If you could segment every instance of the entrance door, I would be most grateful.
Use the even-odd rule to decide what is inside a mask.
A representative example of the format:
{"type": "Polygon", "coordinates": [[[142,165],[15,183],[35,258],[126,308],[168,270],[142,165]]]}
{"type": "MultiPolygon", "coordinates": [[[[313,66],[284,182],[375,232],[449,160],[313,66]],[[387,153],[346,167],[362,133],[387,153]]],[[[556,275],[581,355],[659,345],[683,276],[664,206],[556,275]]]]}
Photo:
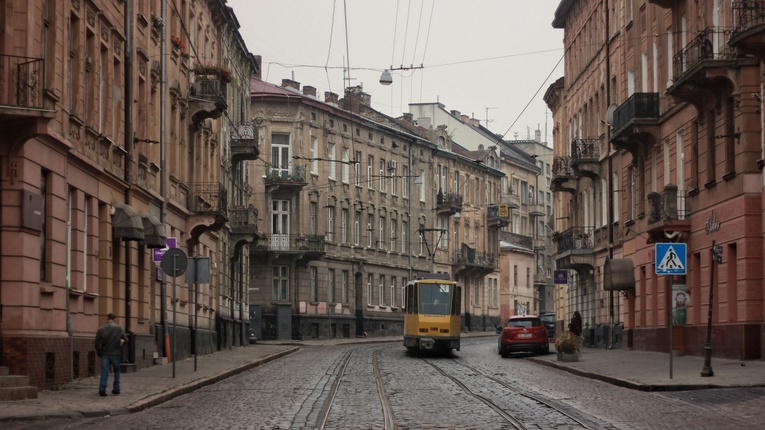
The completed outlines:
{"type": "Polygon", "coordinates": [[[278,250],[289,250],[289,235],[290,231],[289,226],[289,216],[290,200],[272,200],[271,243],[271,249],[278,250]]]}

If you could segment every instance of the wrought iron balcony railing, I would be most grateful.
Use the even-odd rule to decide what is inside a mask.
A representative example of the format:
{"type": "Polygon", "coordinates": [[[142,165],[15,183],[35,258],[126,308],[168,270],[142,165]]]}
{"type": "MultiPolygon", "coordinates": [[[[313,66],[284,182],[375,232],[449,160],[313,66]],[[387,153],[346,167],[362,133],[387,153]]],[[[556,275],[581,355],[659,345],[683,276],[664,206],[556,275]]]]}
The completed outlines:
{"type": "Polygon", "coordinates": [[[592,161],[598,161],[599,157],[599,146],[600,138],[594,137],[589,137],[585,138],[576,138],[571,141],[571,157],[573,162],[592,161]]]}
{"type": "Polygon", "coordinates": [[[498,261],[495,255],[491,253],[480,253],[473,250],[469,250],[465,251],[455,251],[453,261],[454,264],[461,264],[489,268],[498,268],[498,261]]]}
{"type": "Polygon", "coordinates": [[[221,184],[214,181],[209,183],[189,183],[188,200],[188,209],[193,212],[202,213],[209,213],[226,214],[228,210],[228,198],[227,189],[221,184]]]}
{"type": "Polygon", "coordinates": [[[677,186],[670,184],[665,186],[663,191],[660,193],[651,192],[648,196],[649,211],[648,216],[648,223],[651,224],[661,221],[675,221],[688,219],[689,213],[687,206],[686,196],[683,191],[678,191],[677,186]]]}
{"type": "Polygon", "coordinates": [[[266,184],[299,184],[304,185],[306,182],[306,166],[290,166],[292,167],[276,169],[276,168],[272,169],[270,173],[266,177],[266,184]]]}
{"type": "Polygon", "coordinates": [[[437,195],[437,205],[440,206],[448,205],[449,206],[461,207],[463,203],[463,199],[461,195],[454,193],[443,193],[439,191],[437,195]]]}
{"type": "Polygon", "coordinates": [[[575,175],[573,169],[571,165],[571,156],[556,156],[553,161],[552,172],[554,178],[561,178],[574,177],[575,175]]]}
{"type": "Polygon", "coordinates": [[[594,246],[593,228],[573,227],[557,235],[555,239],[557,244],[557,249],[558,253],[577,250],[592,250],[594,246]]]}
{"type": "Polygon", "coordinates": [[[732,33],[732,29],[716,27],[709,27],[699,32],[681,51],[674,55],[673,60],[673,81],[678,82],[684,74],[703,61],[708,60],[719,60],[734,59],[736,54],[734,50],[728,46],[728,42],[732,33]]]}
{"type": "Polygon", "coordinates": [[[242,206],[235,206],[230,209],[230,224],[234,231],[257,231],[257,225],[258,211],[252,204],[246,207],[242,206]]]}
{"type": "Polygon", "coordinates": [[[741,32],[758,25],[765,24],[765,0],[734,0],[732,6],[732,10],[734,18],[734,26],[733,33],[734,35],[741,32]]]}
{"type": "Polygon", "coordinates": [[[192,96],[196,98],[208,101],[224,103],[225,104],[227,97],[227,90],[228,84],[220,79],[213,79],[197,78],[194,83],[192,88],[193,90],[192,96]]]}
{"type": "Polygon", "coordinates": [[[507,204],[500,204],[498,205],[491,205],[487,207],[487,221],[491,222],[494,221],[503,221],[510,222],[509,205],[507,204]]]}
{"type": "Polygon", "coordinates": [[[22,108],[43,109],[43,101],[44,81],[43,77],[44,63],[43,59],[0,54],[0,105],[22,108]]]}
{"type": "Polygon", "coordinates": [[[256,251],[286,251],[299,252],[322,253],[326,252],[326,247],[324,235],[279,234],[273,234],[264,236],[258,239],[254,249],[256,251]]]}
{"type": "Polygon", "coordinates": [[[659,93],[634,93],[614,111],[613,120],[613,130],[618,131],[627,124],[637,119],[658,119],[660,114],[659,109],[659,93]]]}

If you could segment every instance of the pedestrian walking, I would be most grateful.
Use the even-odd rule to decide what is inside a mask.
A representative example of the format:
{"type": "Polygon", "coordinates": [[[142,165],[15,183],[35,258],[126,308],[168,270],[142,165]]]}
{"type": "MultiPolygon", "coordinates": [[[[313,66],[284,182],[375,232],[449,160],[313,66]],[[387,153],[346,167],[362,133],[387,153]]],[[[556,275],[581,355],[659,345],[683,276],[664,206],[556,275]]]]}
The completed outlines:
{"type": "Polygon", "coordinates": [[[124,329],[115,322],[116,316],[113,312],[107,315],[107,322],[98,329],[95,340],[95,349],[97,354],[101,359],[101,376],[99,388],[99,392],[100,396],[107,396],[106,392],[110,367],[114,373],[114,377],[112,394],[116,395],[120,394],[120,366],[122,347],[127,341],[124,329]]]}
{"type": "Polygon", "coordinates": [[[569,325],[569,329],[570,335],[577,336],[581,336],[582,330],[582,319],[581,314],[577,311],[575,311],[572,317],[571,321],[569,325]]]}

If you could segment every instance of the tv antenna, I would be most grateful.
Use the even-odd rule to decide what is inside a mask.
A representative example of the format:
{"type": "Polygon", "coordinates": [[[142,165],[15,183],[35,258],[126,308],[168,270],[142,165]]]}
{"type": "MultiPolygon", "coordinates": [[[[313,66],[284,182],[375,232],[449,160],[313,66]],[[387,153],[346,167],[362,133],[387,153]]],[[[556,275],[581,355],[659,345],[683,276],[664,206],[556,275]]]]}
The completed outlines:
{"type": "Polygon", "coordinates": [[[485,123],[486,123],[485,127],[488,128],[490,122],[494,122],[494,120],[493,119],[489,119],[489,110],[492,109],[499,109],[496,107],[485,107],[486,112],[486,116],[485,123]]]}

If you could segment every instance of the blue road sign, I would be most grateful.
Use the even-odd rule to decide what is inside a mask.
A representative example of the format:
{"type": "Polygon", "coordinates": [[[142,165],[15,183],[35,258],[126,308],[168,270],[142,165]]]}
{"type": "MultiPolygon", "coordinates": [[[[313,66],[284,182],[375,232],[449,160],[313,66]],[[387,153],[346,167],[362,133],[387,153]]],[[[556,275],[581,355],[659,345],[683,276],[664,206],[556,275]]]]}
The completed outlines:
{"type": "Polygon", "coordinates": [[[687,275],[687,244],[683,243],[655,243],[655,266],[657,275],[687,275]]]}

